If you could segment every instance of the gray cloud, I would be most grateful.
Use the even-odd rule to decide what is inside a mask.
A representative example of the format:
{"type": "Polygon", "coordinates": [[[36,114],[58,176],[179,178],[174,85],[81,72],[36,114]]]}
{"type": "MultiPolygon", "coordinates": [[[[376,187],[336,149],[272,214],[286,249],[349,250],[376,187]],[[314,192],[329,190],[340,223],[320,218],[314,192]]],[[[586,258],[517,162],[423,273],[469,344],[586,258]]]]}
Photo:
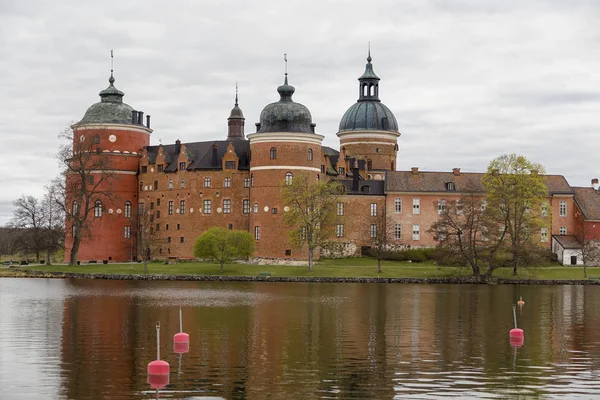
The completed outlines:
{"type": "Polygon", "coordinates": [[[240,104],[246,117],[246,133],[252,132],[263,106],[278,99],[276,88],[283,80],[283,53],[288,53],[290,81],[296,88],[295,100],[308,106],[326,145],[337,148],[336,129],[343,112],[357,100],[357,79],[363,72],[367,42],[371,40],[375,71],[381,78],[381,99],[396,115],[402,133],[397,167],[447,171],[456,166],[466,171],[483,171],[490,159],[504,153],[519,152],[545,165],[549,173],[564,174],[572,185],[586,185],[596,175],[595,146],[600,124],[597,116],[600,105],[600,22],[600,2],[582,0],[569,2],[550,0],[483,2],[475,0],[341,1],[216,0],[199,2],[147,0],[141,6],[114,0],[93,3],[70,0],[58,2],[5,0],[0,3],[0,82],[4,91],[0,99],[1,158],[6,172],[0,180],[0,224],[10,218],[12,201],[22,193],[40,195],[44,185],[59,173],[54,154],[59,144],[57,135],[68,125],[80,119],[108,83],[110,65],[109,50],[114,47],[116,86],[126,93],[125,102],[152,115],[154,132],[151,143],[207,140],[226,136],[226,120],[233,103],[235,80],[240,84],[240,104]]]}

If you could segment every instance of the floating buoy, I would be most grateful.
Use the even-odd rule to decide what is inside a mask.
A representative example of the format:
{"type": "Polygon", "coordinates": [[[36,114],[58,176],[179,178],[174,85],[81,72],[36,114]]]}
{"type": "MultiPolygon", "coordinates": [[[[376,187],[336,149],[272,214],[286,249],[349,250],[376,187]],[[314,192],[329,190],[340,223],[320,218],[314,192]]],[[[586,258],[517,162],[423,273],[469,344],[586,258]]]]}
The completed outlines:
{"type": "Polygon", "coordinates": [[[524,331],[521,329],[517,327],[516,309],[516,305],[514,303],[513,306],[513,310],[514,322],[515,328],[511,329],[509,333],[510,339],[510,344],[517,347],[523,345],[524,341],[524,331]]]}
{"type": "Polygon", "coordinates": [[[148,376],[147,381],[153,389],[161,389],[169,384],[170,368],[169,364],[166,361],[160,360],[160,322],[157,321],[156,325],[157,337],[157,359],[149,363],[147,367],[148,376]]]}
{"type": "Polygon", "coordinates": [[[517,302],[519,306],[522,306],[526,303],[522,300],[522,296],[521,296],[519,301],[517,302]]]}
{"type": "Polygon", "coordinates": [[[180,331],[174,335],[174,349],[175,353],[179,353],[180,354],[189,352],[189,334],[182,332],[182,311],[180,306],[179,313],[180,331]]]}

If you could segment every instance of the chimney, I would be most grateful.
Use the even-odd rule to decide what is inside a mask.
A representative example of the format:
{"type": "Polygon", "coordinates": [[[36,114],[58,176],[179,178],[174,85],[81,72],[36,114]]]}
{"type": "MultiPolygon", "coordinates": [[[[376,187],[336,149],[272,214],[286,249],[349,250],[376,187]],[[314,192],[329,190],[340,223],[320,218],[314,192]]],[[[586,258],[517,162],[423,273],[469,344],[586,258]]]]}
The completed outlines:
{"type": "Polygon", "coordinates": [[[137,124],[138,118],[137,113],[138,115],[138,112],[134,110],[132,110],[132,121],[131,119],[132,124],[137,124]]]}
{"type": "Polygon", "coordinates": [[[599,188],[599,182],[598,178],[595,178],[591,180],[592,186],[592,187],[594,190],[598,190],[599,188]]]}
{"type": "Polygon", "coordinates": [[[150,128],[150,120],[151,116],[149,115],[147,115],[146,118],[146,126],[149,130],[150,128]]]}
{"type": "Polygon", "coordinates": [[[458,176],[460,176],[460,168],[453,168],[452,171],[453,171],[453,175],[458,176]]]}
{"type": "Polygon", "coordinates": [[[138,119],[137,123],[140,125],[143,125],[143,120],[144,112],[142,111],[138,111],[138,119]]]}
{"type": "Polygon", "coordinates": [[[354,192],[358,192],[359,182],[359,169],[355,167],[353,167],[352,170],[353,175],[352,179],[352,191],[354,192]]]}
{"type": "Polygon", "coordinates": [[[181,150],[181,142],[178,138],[175,143],[175,148],[176,154],[179,154],[181,150]]]}
{"type": "Polygon", "coordinates": [[[411,171],[413,175],[418,175],[419,171],[419,168],[417,167],[413,167],[412,166],[411,171]]]}

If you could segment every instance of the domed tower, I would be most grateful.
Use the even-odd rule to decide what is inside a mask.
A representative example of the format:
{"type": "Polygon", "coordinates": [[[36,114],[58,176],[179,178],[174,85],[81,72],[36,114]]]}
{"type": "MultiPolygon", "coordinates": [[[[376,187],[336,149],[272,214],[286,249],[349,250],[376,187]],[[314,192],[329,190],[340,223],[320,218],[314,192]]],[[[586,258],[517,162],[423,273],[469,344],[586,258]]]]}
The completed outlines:
{"type": "Polygon", "coordinates": [[[292,181],[294,176],[303,171],[313,176],[315,180],[320,179],[320,167],[322,155],[321,144],[324,136],[316,134],[310,111],[303,105],[291,100],[296,88],[289,85],[286,71],[284,84],[276,88],[280,96],[280,101],[268,105],[262,110],[256,133],[248,135],[251,154],[250,178],[251,183],[250,194],[252,209],[250,221],[250,231],[255,237],[256,248],[255,256],[273,258],[307,258],[303,251],[292,248],[287,242],[287,228],[283,222],[284,206],[281,199],[280,190],[282,183],[292,181]]]}
{"type": "Polygon", "coordinates": [[[236,85],[236,90],[235,103],[234,107],[231,111],[230,115],[228,119],[228,133],[227,140],[245,139],[244,132],[245,119],[241,109],[238,104],[238,98],[237,83],[236,85]]]}
{"type": "MultiPolygon", "coordinates": [[[[135,110],[123,101],[124,93],[114,86],[114,79],[112,69],[108,87],[100,92],[100,101],[90,106],[81,120],[72,126],[74,142],[73,146],[74,152],[83,151],[91,154],[86,173],[86,191],[93,194],[88,198],[92,208],[86,221],[87,228],[81,237],[77,259],[85,261],[94,260],[127,261],[137,254],[135,239],[137,208],[138,203],[137,192],[138,181],[137,176],[142,149],[150,143],[150,115],[146,116],[146,125],[144,125],[143,112],[135,110]]],[[[77,210],[80,214],[83,209],[86,195],[81,196],[81,179],[77,178],[73,181],[76,185],[71,185],[67,175],[67,203],[70,211],[77,210]]],[[[65,243],[66,257],[69,262],[74,240],[73,218],[67,221],[65,243]]]]}
{"type": "Polygon", "coordinates": [[[382,178],[386,170],[395,170],[396,157],[398,149],[397,140],[400,135],[396,119],[392,112],[379,100],[379,84],[380,78],[373,72],[372,59],[369,51],[365,71],[359,79],[359,100],[348,109],[342,117],[337,135],[340,140],[340,161],[350,158],[362,159],[366,161],[365,167],[368,174],[374,177],[378,175],[382,178]]]}

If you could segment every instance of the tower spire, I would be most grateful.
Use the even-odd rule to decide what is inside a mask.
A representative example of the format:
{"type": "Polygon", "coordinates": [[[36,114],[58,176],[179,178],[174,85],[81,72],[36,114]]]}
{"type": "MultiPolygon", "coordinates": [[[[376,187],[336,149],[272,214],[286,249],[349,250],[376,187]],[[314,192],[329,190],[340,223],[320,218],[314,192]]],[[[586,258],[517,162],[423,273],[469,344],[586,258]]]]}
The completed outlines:
{"type": "Polygon", "coordinates": [[[368,54],[367,61],[370,63],[372,60],[370,50],[370,40],[368,43],[368,54]]]}
{"type": "Polygon", "coordinates": [[[236,108],[238,105],[238,83],[236,80],[236,88],[235,103],[236,108]]]}
{"type": "Polygon", "coordinates": [[[109,79],[109,82],[112,87],[113,85],[115,80],[113,75],[114,67],[114,60],[113,51],[111,48],[111,75],[109,79]]]}
{"type": "Polygon", "coordinates": [[[285,72],[285,79],[284,84],[287,85],[288,85],[288,78],[287,65],[288,67],[287,61],[288,63],[287,57],[287,53],[284,53],[285,72]]]}

